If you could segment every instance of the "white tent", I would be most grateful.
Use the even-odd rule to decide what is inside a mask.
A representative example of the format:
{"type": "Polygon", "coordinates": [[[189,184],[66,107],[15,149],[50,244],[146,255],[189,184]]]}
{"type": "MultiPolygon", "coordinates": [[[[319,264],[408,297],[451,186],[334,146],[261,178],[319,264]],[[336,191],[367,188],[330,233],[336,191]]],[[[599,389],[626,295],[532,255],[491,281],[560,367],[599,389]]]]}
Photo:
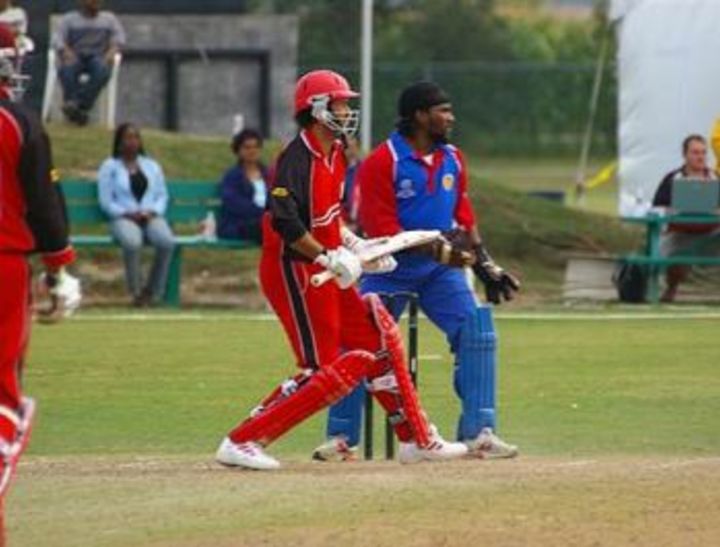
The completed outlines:
{"type": "Polygon", "coordinates": [[[720,33],[717,28],[720,17],[720,0],[612,0],[610,15],[617,27],[618,38],[619,98],[619,140],[620,214],[630,216],[644,214],[648,209],[660,180],[665,173],[681,164],[681,140],[692,132],[708,137],[715,119],[720,116],[720,33]]]}

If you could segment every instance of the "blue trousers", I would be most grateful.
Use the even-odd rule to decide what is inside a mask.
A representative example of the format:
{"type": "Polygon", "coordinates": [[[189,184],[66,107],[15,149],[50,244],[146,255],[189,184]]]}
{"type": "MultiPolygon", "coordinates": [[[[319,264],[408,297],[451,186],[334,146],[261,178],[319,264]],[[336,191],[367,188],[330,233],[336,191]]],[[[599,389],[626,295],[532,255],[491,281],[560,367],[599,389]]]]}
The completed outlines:
{"type": "Polygon", "coordinates": [[[64,103],[75,103],[80,110],[89,111],[93,106],[98,96],[108,81],[111,75],[111,67],[99,56],[81,56],[72,64],[61,66],[58,71],[58,76],[61,82],[63,90],[64,103]],[[88,77],[87,81],[82,83],[79,78],[84,74],[88,77]]]}
{"type": "MultiPolygon", "coordinates": [[[[417,294],[419,306],[434,324],[444,332],[451,351],[456,354],[461,329],[468,317],[474,314],[477,306],[474,296],[467,283],[463,270],[440,265],[423,257],[409,255],[400,257],[398,268],[389,274],[365,275],[361,281],[361,292],[390,294],[411,292],[417,294]]],[[[331,407],[327,427],[327,437],[344,435],[351,446],[359,445],[365,386],[360,386],[348,396],[331,407]]],[[[388,308],[396,319],[400,317],[407,304],[407,297],[398,296],[392,299],[388,308]]],[[[455,387],[456,392],[462,398],[457,381],[455,387]]],[[[494,423],[483,426],[493,427],[494,423]]]]}

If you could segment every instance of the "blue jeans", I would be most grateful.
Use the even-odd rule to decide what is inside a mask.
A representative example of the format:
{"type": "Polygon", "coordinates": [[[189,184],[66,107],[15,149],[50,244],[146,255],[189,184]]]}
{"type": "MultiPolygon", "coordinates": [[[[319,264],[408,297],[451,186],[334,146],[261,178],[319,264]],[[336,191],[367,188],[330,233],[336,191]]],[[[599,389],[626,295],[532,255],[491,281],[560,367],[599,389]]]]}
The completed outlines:
{"type": "Polygon", "coordinates": [[[144,289],[152,295],[153,301],[161,300],[165,292],[169,266],[175,244],[172,231],[164,218],[156,216],[143,225],[126,218],[118,218],[112,221],[110,226],[112,235],[122,247],[125,266],[126,283],[129,291],[133,297],[138,297],[143,290],[141,278],[141,252],[143,244],[146,240],[155,250],[155,255],[149,278],[144,289]]]}
{"type": "Polygon", "coordinates": [[[111,76],[111,68],[101,56],[80,56],[73,64],[61,65],[57,73],[63,87],[64,103],[74,103],[80,110],[89,111],[93,106],[97,98],[111,76]],[[83,83],[79,79],[83,74],[87,75],[88,80],[83,83]]]}

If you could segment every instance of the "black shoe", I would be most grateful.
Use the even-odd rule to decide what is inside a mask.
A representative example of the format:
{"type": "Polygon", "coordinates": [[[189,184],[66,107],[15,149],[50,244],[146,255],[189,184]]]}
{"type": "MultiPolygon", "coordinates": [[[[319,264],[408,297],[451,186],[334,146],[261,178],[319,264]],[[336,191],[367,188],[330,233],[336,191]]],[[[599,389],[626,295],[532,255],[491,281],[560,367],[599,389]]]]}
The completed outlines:
{"type": "Polygon", "coordinates": [[[77,111],[75,124],[76,123],[80,126],[85,126],[88,124],[89,120],[89,115],[88,111],[80,109],[77,110],[77,111]]]}
{"type": "Polygon", "coordinates": [[[62,111],[68,121],[79,125],[78,118],[80,111],[75,103],[71,102],[68,102],[62,105],[62,111]]]}
{"type": "Polygon", "coordinates": [[[138,308],[149,308],[152,304],[152,295],[150,291],[146,289],[143,289],[140,294],[136,295],[133,299],[132,306],[138,308]]]}

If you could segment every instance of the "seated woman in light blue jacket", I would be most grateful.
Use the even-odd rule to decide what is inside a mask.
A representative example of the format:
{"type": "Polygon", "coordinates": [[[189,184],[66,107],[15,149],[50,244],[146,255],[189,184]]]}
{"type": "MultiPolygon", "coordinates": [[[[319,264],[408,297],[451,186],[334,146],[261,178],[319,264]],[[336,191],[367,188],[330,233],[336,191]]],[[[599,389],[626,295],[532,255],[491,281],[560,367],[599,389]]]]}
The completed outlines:
{"type": "Polygon", "coordinates": [[[164,216],[168,201],[168,194],[162,169],[157,162],[145,154],[139,129],[131,123],[119,125],[115,133],[111,157],[104,161],[98,172],[98,189],[100,206],[110,219],[111,234],[122,245],[127,286],[135,306],[141,307],[150,305],[161,300],[165,291],[169,265],[174,247],[174,236],[164,216]],[[153,265],[147,282],[143,286],[141,276],[141,252],[144,241],[156,248],[153,265]]]}

